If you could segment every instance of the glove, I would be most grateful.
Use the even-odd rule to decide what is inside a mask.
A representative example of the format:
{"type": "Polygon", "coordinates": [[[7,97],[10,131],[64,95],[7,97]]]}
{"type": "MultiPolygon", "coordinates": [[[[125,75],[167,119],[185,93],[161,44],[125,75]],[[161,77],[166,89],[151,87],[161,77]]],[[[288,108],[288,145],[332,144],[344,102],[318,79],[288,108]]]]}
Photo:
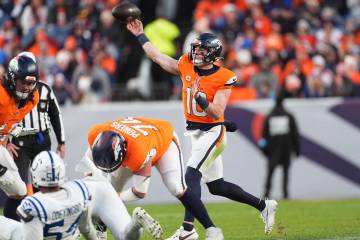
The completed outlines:
{"type": "Polygon", "coordinates": [[[233,122],[229,121],[225,121],[224,124],[224,125],[226,129],[226,131],[231,132],[235,132],[237,129],[237,125],[233,122]]]}
{"type": "Polygon", "coordinates": [[[35,134],[40,130],[36,128],[24,128],[20,126],[16,126],[10,133],[10,135],[14,137],[18,137],[30,135],[35,134]]]}

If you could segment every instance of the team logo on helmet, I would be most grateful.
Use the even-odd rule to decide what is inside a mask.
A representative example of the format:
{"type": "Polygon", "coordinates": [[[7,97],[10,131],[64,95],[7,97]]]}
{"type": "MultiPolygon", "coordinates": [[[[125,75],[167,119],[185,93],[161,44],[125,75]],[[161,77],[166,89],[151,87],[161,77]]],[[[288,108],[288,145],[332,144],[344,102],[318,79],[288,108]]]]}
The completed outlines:
{"type": "Polygon", "coordinates": [[[216,48],[218,48],[222,47],[222,44],[220,40],[218,39],[213,39],[212,41],[211,39],[211,44],[217,45],[216,48]]]}
{"type": "Polygon", "coordinates": [[[17,58],[13,58],[9,63],[9,68],[13,70],[11,71],[18,71],[18,67],[19,69],[18,64],[17,58]]]}
{"type": "Polygon", "coordinates": [[[119,137],[115,137],[112,142],[112,148],[114,152],[114,155],[115,161],[119,161],[119,154],[121,154],[121,139],[119,137]]]}

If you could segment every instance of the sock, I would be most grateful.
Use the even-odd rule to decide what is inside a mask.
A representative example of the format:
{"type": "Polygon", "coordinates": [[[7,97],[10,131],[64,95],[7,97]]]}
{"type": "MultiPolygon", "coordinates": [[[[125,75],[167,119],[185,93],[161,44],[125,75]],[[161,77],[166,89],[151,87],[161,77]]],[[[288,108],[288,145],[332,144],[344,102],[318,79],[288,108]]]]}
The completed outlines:
{"type": "MultiPolygon", "coordinates": [[[[180,199],[181,203],[182,202],[186,209],[191,215],[192,219],[194,219],[193,215],[194,216],[195,216],[198,221],[203,225],[205,229],[214,226],[214,225],[210,218],[204,205],[200,199],[189,189],[188,188],[180,199]]],[[[193,228],[193,221],[190,221],[184,220],[183,226],[186,231],[191,231],[193,228]]]]}
{"type": "Polygon", "coordinates": [[[251,206],[252,206],[260,211],[264,210],[265,206],[265,201],[258,198],[245,191],[240,187],[239,186],[229,182],[224,181],[224,179],[223,178],[207,183],[207,185],[211,194],[222,196],[235,201],[247,204],[251,206]]]}
{"type": "Polygon", "coordinates": [[[3,211],[4,216],[11,219],[18,221],[20,221],[20,220],[17,214],[16,215],[16,210],[17,208],[20,204],[22,200],[23,199],[14,199],[8,198],[5,203],[5,205],[3,211]]]}
{"type": "Polygon", "coordinates": [[[197,218],[202,225],[206,228],[205,226],[212,226],[213,224],[206,211],[205,207],[201,201],[201,187],[200,183],[202,176],[201,172],[191,167],[187,167],[187,170],[185,176],[186,183],[188,188],[184,195],[180,199],[185,207],[185,214],[184,219],[183,226],[185,230],[189,231],[193,230],[194,216],[192,213],[197,214],[197,218]],[[197,205],[195,210],[191,210],[193,205],[197,205]]]}

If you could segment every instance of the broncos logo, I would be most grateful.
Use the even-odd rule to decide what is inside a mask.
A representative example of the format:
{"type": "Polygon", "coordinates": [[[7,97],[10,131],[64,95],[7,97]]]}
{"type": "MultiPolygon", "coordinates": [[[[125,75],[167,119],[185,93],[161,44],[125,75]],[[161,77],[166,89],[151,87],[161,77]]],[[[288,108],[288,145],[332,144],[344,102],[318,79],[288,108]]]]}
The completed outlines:
{"type": "Polygon", "coordinates": [[[121,145],[120,143],[121,141],[119,137],[115,137],[117,138],[114,138],[112,144],[112,148],[114,152],[114,155],[115,161],[119,161],[119,153],[120,155],[122,148],[121,150],[121,145]]]}

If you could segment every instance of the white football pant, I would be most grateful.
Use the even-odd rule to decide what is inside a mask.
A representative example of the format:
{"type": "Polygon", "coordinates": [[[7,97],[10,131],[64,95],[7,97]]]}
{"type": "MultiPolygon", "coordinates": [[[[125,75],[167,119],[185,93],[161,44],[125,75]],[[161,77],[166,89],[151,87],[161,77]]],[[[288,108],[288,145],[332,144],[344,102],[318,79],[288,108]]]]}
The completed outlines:
{"type": "Polygon", "coordinates": [[[141,233],[141,226],[132,220],[125,206],[118,195],[115,190],[107,179],[101,176],[89,177],[85,177],[83,180],[87,186],[89,190],[91,196],[90,207],[91,215],[99,217],[111,231],[114,238],[118,240],[129,239],[135,240],[140,239],[141,233]]]}
{"type": "Polygon", "coordinates": [[[22,240],[23,238],[21,223],[17,221],[7,218],[3,216],[0,216],[0,224],[1,228],[0,235],[0,240],[22,240]]]}
{"type": "Polygon", "coordinates": [[[2,145],[0,145],[0,164],[8,168],[4,175],[0,177],[0,189],[2,189],[6,194],[6,195],[10,197],[15,196],[25,196],[27,192],[26,184],[21,178],[18,172],[18,169],[13,159],[7,149],[2,145]]]}
{"type": "Polygon", "coordinates": [[[187,166],[198,170],[202,173],[202,177],[205,182],[210,182],[219,179],[223,177],[223,166],[221,154],[225,148],[227,140],[225,127],[222,125],[212,127],[209,131],[193,130],[185,132],[185,136],[190,136],[191,140],[191,154],[190,158],[187,163],[187,166]]]}

